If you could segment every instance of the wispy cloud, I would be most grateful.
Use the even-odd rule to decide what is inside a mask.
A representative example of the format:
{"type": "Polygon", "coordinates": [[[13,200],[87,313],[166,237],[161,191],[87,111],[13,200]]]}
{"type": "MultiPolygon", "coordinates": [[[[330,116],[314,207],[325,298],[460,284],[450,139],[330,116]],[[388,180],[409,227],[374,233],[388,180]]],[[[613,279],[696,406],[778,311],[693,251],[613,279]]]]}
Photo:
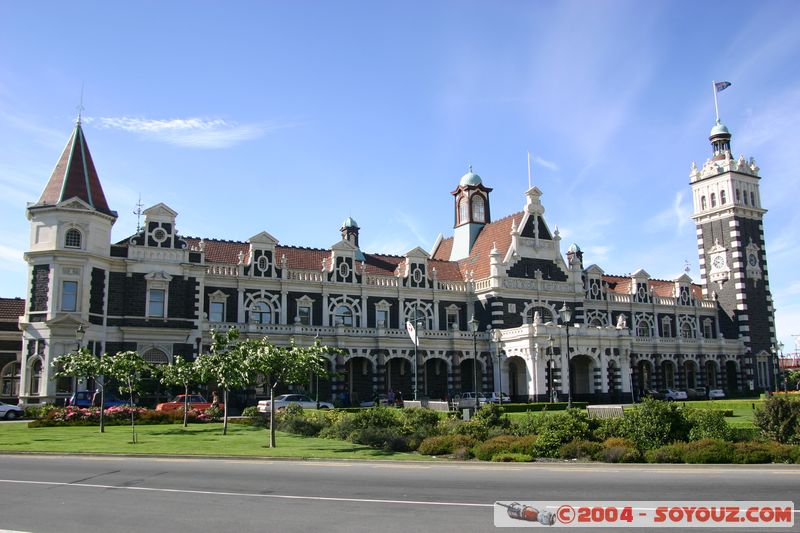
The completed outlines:
{"type": "Polygon", "coordinates": [[[184,119],[148,119],[122,116],[124,117],[113,117],[85,118],[85,122],[97,124],[101,128],[116,129],[139,134],[147,138],[186,147],[199,148],[226,148],[242,142],[255,139],[270,131],[288,126],[277,124],[241,124],[221,119],[188,118],[184,119]]]}
{"type": "Polygon", "coordinates": [[[23,250],[14,248],[1,244],[0,245],[0,266],[3,270],[24,271],[26,267],[23,258],[23,250]]]}
{"type": "Polygon", "coordinates": [[[672,206],[658,213],[649,219],[646,223],[647,230],[654,232],[674,227],[676,234],[680,234],[683,229],[690,221],[690,211],[688,207],[684,205],[684,201],[685,191],[678,191],[675,196],[672,206]]]}
{"type": "Polygon", "coordinates": [[[554,162],[546,160],[540,157],[536,156],[533,160],[536,164],[543,167],[555,172],[559,172],[559,166],[554,162]]]}

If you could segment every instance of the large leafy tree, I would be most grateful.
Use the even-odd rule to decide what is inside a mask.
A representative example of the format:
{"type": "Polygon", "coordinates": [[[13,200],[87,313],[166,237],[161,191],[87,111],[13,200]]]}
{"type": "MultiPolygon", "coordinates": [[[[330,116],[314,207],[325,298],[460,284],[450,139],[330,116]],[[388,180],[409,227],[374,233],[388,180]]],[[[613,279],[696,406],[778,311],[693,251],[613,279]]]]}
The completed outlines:
{"type": "Polygon", "coordinates": [[[162,365],[158,368],[160,375],[160,382],[167,386],[182,386],[184,389],[183,427],[187,427],[188,423],[188,411],[189,389],[190,385],[199,381],[199,374],[198,369],[193,363],[189,362],[180,356],[175,356],[173,363],[169,365],[162,365]]]}
{"type": "MultiPolygon", "coordinates": [[[[80,379],[94,379],[98,386],[102,392],[104,384],[99,378],[103,373],[102,362],[86,348],[82,348],[76,351],[64,354],[55,358],[52,362],[54,370],[53,376],[56,378],[61,377],[70,377],[80,379]]],[[[100,419],[99,429],[102,434],[104,431],[104,413],[103,398],[101,394],[100,419]]]]}
{"type": "Polygon", "coordinates": [[[270,343],[267,338],[255,340],[248,341],[241,347],[247,358],[249,369],[263,376],[270,393],[270,401],[269,443],[272,448],[276,447],[275,432],[275,409],[274,394],[276,387],[280,384],[302,384],[307,383],[311,375],[326,373],[325,354],[336,354],[339,350],[322,346],[317,339],[313,346],[303,347],[296,345],[293,338],[288,346],[276,346],[270,343]]]}
{"type": "MultiPolygon", "coordinates": [[[[101,367],[103,374],[114,378],[118,383],[119,394],[122,396],[128,395],[131,407],[135,407],[134,395],[137,392],[142,379],[142,373],[151,368],[144,359],[138,352],[132,351],[123,351],[111,356],[106,355],[102,360],[101,367]]],[[[135,429],[135,410],[131,409],[131,417],[132,443],[136,444],[137,440],[135,429]]]]}
{"type": "Polygon", "coordinates": [[[195,361],[201,381],[215,381],[223,391],[224,414],[223,425],[223,435],[227,435],[228,423],[228,391],[245,388],[252,382],[252,373],[248,365],[242,349],[242,343],[239,339],[239,332],[237,328],[232,328],[223,334],[212,330],[212,343],[209,352],[200,355],[195,361]]]}

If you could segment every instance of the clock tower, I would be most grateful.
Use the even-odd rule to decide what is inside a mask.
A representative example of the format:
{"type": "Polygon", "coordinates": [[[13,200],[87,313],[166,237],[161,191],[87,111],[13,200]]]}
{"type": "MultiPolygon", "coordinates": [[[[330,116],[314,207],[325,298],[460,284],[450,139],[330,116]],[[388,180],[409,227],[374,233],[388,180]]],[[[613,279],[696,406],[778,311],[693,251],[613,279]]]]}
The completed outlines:
{"type": "Polygon", "coordinates": [[[726,338],[742,338],[746,352],[740,362],[746,378],[756,390],[776,389],[776,373],[771,348],[776,342],[773,305],[768,281],[763,219],[766,210],[762,208],[759,187],[759,169],[753,158],[746,160],[744,156],[734,159],[731,152],[731,134],[725,125],[718,121],[710,132],[712,155],[700,169],[693,163],[690,175],[693,197],[693,218],[696,223],[701,280],[704,296],[717,299],[719,314],[719,331],[726,338]]]}

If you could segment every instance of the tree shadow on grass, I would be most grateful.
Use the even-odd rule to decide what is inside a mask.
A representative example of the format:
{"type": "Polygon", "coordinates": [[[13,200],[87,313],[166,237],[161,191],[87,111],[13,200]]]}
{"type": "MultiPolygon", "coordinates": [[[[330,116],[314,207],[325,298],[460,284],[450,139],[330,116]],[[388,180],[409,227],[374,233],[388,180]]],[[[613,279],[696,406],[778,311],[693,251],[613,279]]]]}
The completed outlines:
{"type": "Polygon", "coordinates": [[[179,428],[165,428],[153,431],[149,431],[148,434],[153,435],[167,435],[190,436],[206,436],[212,434],[222,435],[222,430],[219,428],[201,428],[203,429],[177,427],[179,428]]]}

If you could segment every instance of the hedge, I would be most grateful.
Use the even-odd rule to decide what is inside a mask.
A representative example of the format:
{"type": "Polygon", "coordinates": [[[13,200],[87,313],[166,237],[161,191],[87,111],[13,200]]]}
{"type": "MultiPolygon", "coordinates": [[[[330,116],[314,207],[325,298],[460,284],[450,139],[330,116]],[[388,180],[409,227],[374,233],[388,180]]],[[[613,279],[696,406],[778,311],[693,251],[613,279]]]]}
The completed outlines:
{"type": "MultiPolygon", "coordinates": [[[[557,402],[553,403],[545,402],[539,402],[537,403],[516,403],[502,404],[505,413],[522,413],[526,412],[555,411],[562,411],[568,408],[568,402],[557,402]]],[[[588,406],[588,402],[572,402],[572,408],[584,409],[588,406]]]]}

